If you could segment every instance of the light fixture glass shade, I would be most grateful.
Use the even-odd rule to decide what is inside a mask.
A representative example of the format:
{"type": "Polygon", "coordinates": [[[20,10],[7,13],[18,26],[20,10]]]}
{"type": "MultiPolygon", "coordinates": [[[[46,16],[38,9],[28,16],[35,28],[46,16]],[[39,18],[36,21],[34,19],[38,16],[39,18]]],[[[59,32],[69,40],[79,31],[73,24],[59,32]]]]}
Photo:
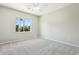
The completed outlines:
{"type": "Polygon", "coordinates": [[[40,10],[40,8],[39,7],[35,7],[32,9],[36,10],[40,10]]]}

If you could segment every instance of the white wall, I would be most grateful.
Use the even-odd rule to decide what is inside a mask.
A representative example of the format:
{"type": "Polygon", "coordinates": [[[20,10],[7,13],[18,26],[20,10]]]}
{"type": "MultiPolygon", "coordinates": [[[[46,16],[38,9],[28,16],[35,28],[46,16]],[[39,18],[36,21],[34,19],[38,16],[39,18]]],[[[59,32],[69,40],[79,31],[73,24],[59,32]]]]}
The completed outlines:
{"type": "Polygon", "coordinates": [[[45,38],[46,39],[54,40],[59,41],[70,43],[75,45],[79,45],[79,4],[72,4],[70,5],[55,11],[47,14],[45,15],[40,18],[40,33],[41,37],[45,38]]]}
{"type": "Polygon", "coordinates": [[[37,38],[39,30],[38,32],[38,26],[39,28],[38,22],[39,18],[36,16],[24,13],[14,10],[0,6],[0,44],[2,42],[15,41],[24,40],[25,38],[25,40],[37,38]],[[27,18],[33,19],[32,20],[32,31],[30,32],[16,32],[16,17],[27,18]]]}

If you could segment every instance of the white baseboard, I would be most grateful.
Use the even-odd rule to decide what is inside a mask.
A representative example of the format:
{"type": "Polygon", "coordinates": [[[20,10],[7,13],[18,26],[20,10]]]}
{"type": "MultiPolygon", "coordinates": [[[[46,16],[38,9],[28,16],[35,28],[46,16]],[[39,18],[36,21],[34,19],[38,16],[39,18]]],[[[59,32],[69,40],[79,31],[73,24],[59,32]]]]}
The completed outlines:
{"type": "MultiPolygon", "coordinates": [[[[55,39],[48,39],[46,40],[50,40],[58,42],[64,44],[71,46],[78,47],[79,49],[79,45],[73,44],[68,42],[60,41],[59,41],[55,39]]],[[[41,37],[43,39],[47,39],[42,37],[41,37]]]]}
{"type": "MultiPolygon", "coordinates": [[[[27,38],[22,38],[24,39],[19,39],[13,40],[9,40],[1,42],[0,41],[0,45],[3,44],[14,43],[24,41],[26,41],[26,39],[27,38]]],[[[33,40],[31,39],[27,39],[28,40],[33,40]]],[[[33,38],[36,39],[38,38],[33,38]]]]}
{"type": "MultiPolygon", "coordinates": [[[[0,42],[0,46],[2,44],[14,43],[24,41],[26,41],[26,39],[20,39],[16,40],[9,40],[2,42],[0,42]]],[[[29,39],[28,38],[28,40],[29,40],[29,39]]],[[[31,40],[31,39],[30,38],[30,40],[31,40]]]]}
{"type": "Polygon", "coordinates": [[[17,42],[22,41],[20,40],[14,40],[10,41],[6,40],[8,41],[0,42],[0,46],[1,44],[5,44],[17,42]]]}

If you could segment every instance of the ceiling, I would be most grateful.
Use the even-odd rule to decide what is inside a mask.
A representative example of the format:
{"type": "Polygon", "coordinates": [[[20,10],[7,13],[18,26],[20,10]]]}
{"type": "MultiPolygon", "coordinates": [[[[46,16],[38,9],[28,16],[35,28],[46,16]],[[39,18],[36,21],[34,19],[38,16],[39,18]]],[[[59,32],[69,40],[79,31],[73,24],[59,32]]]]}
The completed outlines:
{"type": "Polygon", "coordinates": [[[34,3],[0,3],[0,5],[10,8],[14,9],[28,13],[38,16],[41,16],[50,12],[52,12],[59,9],[71,4],[67,3],[39,3],[39,6],[40,10],[32,10],[33,6],[34,8],[34,3]]]}

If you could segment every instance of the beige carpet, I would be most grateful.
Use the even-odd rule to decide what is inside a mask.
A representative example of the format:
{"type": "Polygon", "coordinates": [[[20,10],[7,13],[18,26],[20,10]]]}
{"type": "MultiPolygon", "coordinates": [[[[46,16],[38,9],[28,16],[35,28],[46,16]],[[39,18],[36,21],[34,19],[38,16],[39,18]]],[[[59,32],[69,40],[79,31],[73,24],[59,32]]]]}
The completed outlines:
{"type": "Polygon", "coordinates": [[[0,47],[0,54],[3,55],[74,55],[79,54],[79,48],[77,47],[75,47],[63,44],[53,41],[41,39],[36,39],[32,40],[24,41],[15,43],[1,44],[0,47]]]}

